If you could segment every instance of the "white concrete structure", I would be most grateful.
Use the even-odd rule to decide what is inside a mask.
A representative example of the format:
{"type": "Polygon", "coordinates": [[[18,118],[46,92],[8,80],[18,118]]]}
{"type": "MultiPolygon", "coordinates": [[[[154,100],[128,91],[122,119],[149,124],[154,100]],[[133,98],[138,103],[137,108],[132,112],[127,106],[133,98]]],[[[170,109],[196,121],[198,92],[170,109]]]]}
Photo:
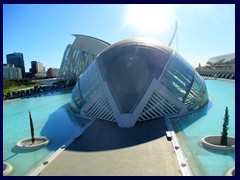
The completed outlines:
{"type": "Polygon", "coordinates": [[[93,61],[99,53],[109,46],[110,44],[106,42],[96,38],[88,36],[82,35],[72,35],[76,37],[75,42],[74,40],[73,44],[69,44],[66,48],[63,57],[62,62],[58,76],[59,81],[60,80],[67,80],[67,85],[71,79],[75,81],[77,81],[79,77],[88,67],[93,61]]]}
{"type": "MultiPolygon", "coordinates": [[[[92,63],[80,77],[72,92],[72,96],[71,107],[74,111],[82,116],[96,118],[116,122],[119,127],[132,127],[138,121],[144,121],[167,116],[176,115],[197,109],[208,103],[208,95],[205,82],[188,62],[183,59],[180,55],[168,46],[153,40],[136,38],[124,40],[114,44],[102,51],[92,63]]],[[[87,48],[90,52],[90,47],[87,48]]],[[[76,61],[75,63],[82,63],[76,61]]]]}
{"type": "Polygon", "coordinates": [[[11,173],[13,169],[11,165],[12,164],[10,164],[7,162],[3,162],[3,176],[7,176],[11,174],[9,173],[11,173]]]}
{"type": "Polygon", "coordinates": [[[227,139],[227,145],[222,145],[220,144],[221,140],[221,136],[217,135],[209,135],[211,136],[206,136],[202,138],[200,142],[201,142],[201,143],[204,147],[211,148],[217,150],[221,150],[226,151],[235,150],[235,137],[228,136],[227,139]]]}
{"type": "Polygon", "coordinates": [[[21,140],[18,142],[17,142],[15,146],[16,146],[16,148],[23,150],[34,150],[39,149],[48,145],[49,141],[49,139],[47,137],[43,136],[36,136],[35,139],[34,143],[32,143],[32,138],[29,138],[21,140]]]}
{"type": "Polygon", "coordinates": [[[235,64],[235,53],[228,53],[230,54],[219,55],[221,56],[216,56],[211,58],[207,61],[206,65],[213,65],[217,63],[224,63],[222,64],[226,63],[230,63],[235,64]]]}

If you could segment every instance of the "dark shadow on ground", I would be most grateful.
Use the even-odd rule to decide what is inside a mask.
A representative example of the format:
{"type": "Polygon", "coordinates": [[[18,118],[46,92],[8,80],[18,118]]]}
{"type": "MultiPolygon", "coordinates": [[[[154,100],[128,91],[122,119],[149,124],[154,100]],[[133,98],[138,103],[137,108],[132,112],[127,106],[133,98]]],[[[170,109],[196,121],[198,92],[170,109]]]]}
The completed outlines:
{"type": "Polygon", "coordinates": [[[191,114],[176,118],[171,118],[171,122],[173,125],[174,129],[176,133],[183,130],[189,126],[193,123],[198,120],[202,117],[206,115],[207,115],[207,113],[212,107],[212,102],[209,100],[207,104],[201,108],[192,113],[191,114]],[[175,125],[178,121],[183,121],[185,122],[181,124],[181,128],[175,125]]]}
{"type": "MultiPolygon", "coordinates": [[[[85,130],[83,134],[72,143],[67,149],[73,151],[100,151],[111,150],[133,146],[139,145],[159,138],[164,137],[165,139],[166,129],[164,118],[152,120],[136,123],[134,127],[130,128],[119,128],[116,122],[112,122],[101,120],[96,120],[89,128],[85,130]]],[[[69,139],[73,138],[80,129],[90,121],[82,119],[78,117],[73,116],[69,110],[69,103],[68,103],[58,108],[58,109],[50,115],[40,134],[42,136],[46,136],[50,141],[49,145],[45,148],[55,151],[56,150],[66,143],[69,139]]],[[[192,114],[192,118],[186,122],[186,127],[190,125],[201,117],[206,115],[207,111],[211,108],[212,104],[210,101],[207,105],[192,114]]],[[[16,153],[19,151],[14,148],[11,150],[16,153]]]]}
{"type": "Polygon", "coordinates": [[[117,126],[117,123],[110,122],[102,120],[97,120],[77,139],[67,148],[67,150],[74,151],[100,151],[111,150],[115,149],[124,148],[137,145],[151,141],[159,138],[165,136],[166,127],[164,119],[157,119],[148,121],[136,123],[134,127],[130,128],[121,128],[117,126]]]}
{"type": "Polygon", "coordinates": [[[73,137],[87,122],[88,121],[78,118],[75,117],[69,112],[70,104],[68,103],[60,107],[49,116],[47,121],[40,133],[41,136],[45,136],[49,139],[50,143],[49,144],[46,148],[50,150],[56,150],[66,143],[69,139],[73,138],[73,137]]]}

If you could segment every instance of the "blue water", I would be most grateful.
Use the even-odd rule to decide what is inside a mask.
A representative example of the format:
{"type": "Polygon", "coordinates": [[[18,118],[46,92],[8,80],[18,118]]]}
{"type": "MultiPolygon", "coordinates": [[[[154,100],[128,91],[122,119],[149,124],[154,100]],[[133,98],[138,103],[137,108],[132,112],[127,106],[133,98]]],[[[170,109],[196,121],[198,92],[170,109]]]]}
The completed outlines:
{"type": "MultiPolygon", "coordinates": [[[[71,96],[71,90],[66,91],[51,93],[41,96],[5,102],[3,104],[3,160],[9,162],[13,167],[13,171],[11,175],[26,175],[38,166],[48,157],[60,147],[88,122],[84,120],[77,119],[68,113],[71,96]],[[23,152],[16,149],[15,145],[18,141],[31,136],[30,132],[28,111],[31,111],[35,129],[35,135],[46,136],[50,139],[50,144],[45,148],[30,152],[23,152]]],[[[200,146],[199,142],[202,137],[213,134],[221,135],[223,119],[226,105],[228,106],[230,118],[229,125],[229,135],[235,136],[235,82],[212,80],[207,80],[206,82],[209,95],[211,100],[205,107],[191,115],[173,119],[175,129],[179,138],[194,174],[195,175],[225,175],[228,169],[235,166],[235,152],[227,153],[221,153],[206,149],[200,146]]]]}
{"type": "Polygon", "coordinates": [[[221,176],[225,175],[227,171],[235,165],[235,151],[229,152],[221,152],[204,148],[200,145],[199,141],[205,136],[212,135],[221,135],[223,122],[225,111],[225,107],[228,106],[229,114],[230,116],[229,121],[229,125],[228,136],[235,136],[235,81],[207,80],[206,80],[207,89],[211,100],[205,107],[193,114],[179,118],[171,119],[177,132],[177,136],[179,137],[181,145],[182,145],[191,167],[194,174],[195,175],[221,176]]]}
{"type": "Polygon", "coordinates": [[[12,175],[25,175],[32,171],[38,166],[49,156],[54,152],[66,142],[78,131],[84,126],[87,122],[83,120],[77,120],[68,113],[69,108],[69,104],[71,97],[71,90],[57,92],[30,98],[21,99],[12,101],[4,102],[3,107],[3,160],[10,163],[13,167],[12,175]],[[15,144],[19,141],[23,139],[31,137],[29,121],[29,117],[28,112],[31,111],[31,113],[34,125],[35,136],[47,136],[50,141],[49,145],[47,147],[31,152],[24,152],[19,150],[15,148],[15,144]]]}

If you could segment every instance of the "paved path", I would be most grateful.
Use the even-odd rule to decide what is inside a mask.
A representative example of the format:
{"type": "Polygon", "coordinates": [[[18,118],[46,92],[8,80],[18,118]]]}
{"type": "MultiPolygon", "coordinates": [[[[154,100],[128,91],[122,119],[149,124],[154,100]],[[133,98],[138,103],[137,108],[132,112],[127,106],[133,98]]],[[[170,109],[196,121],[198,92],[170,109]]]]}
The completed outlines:
{"type": "Polygon", "coordinates": [[[171,142],[167,140],[165,135],[166,127],[163,119],[159,119],[138,123],[132,128],[119,128],[116,123],[109,122],[100,120],[96,120],[87,130],[64,151],[39,174],[41,176],[125,176],[123,175],[132,176],[145,176],[143,175],[152,176],[182,176],[171,142]]]}

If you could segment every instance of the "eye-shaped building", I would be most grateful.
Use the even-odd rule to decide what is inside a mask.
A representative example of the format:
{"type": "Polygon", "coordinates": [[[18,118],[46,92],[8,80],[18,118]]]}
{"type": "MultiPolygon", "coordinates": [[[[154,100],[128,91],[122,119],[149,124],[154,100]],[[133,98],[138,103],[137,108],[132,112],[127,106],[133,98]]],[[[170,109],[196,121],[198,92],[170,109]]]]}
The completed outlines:
{"type": "Polygon", "coordinates": [[[130,127],[134,126],[136,122],[149,120],[167,116],[177,115],[198,109],[208,102],[208,95],[205,82],[189,63],[170,47],[158,41],[147,39],[135,38],[121,41],[107,47],[98,54],[96,58],[78,79],[76,84],[72,91],[72,95],[71,106],[72,110],[82,116],[96,118],[109,121],[116,122],[119,127],[130,127]]]}

